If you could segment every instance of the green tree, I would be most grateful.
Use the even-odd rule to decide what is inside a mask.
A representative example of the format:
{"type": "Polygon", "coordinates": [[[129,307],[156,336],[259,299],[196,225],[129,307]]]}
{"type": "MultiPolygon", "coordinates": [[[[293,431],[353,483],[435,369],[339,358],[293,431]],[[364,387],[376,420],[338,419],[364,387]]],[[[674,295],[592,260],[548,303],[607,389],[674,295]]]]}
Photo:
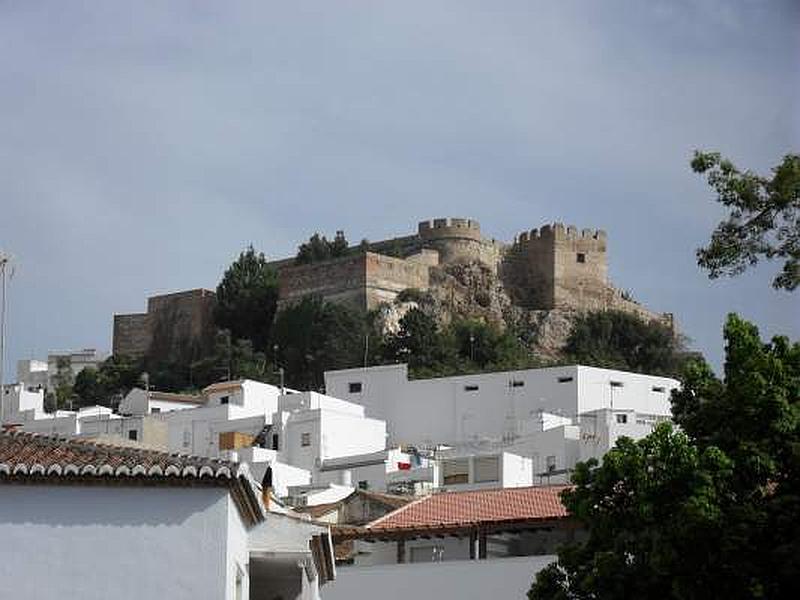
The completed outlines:
{"type": "Polygon", "coordinates": [[[773,279],[773,287],[793,291],[800,283],[800,154],[787,154],[779,165],[773,169],[772,177],[763,177],[748,170],[743,172],[718,153],[695,152],[691,167],[696,173],[705,174],[720,203],[730,210],[729,218],[719,223],[712,235],[709,245],[697,251],[698,264],[709,272],[710,279],[724,275],[736,275],[764,259],[782,261],[782,271],[773,279]]]}
{"type": "Polygon", "coordinates": [[[297,303],[287,307],[278,313],[273,330],[273,343],[276,350],[276,365],[285,368],[286,384],[299,388],[316,390],[321,389],[324,383],[324,371],[352,367],[363,364],[367,332],[366,317],[359,311],[344,305],[325,302],[318,296],[311,295],[303,298],[297,303]]]}
{"type": "Polygon", "coordinates": [[[705,364],[688,366],[682,389],[673,398],[675,419],[685,432],[674,432],[669,424],[660,425],[653,434],[637,443],[623,437],[598,466],[596,461],[578,465],[572,480],[576,487],[562,496],[569,512],[587,528],[588,540],[561,549],[558,562],[539,573],[528,595],[531,600],[601,598],[794,598],[800,566],[800,346],[780,337],[765,345],[754,327],[731,314],[725,327],[726,349],[725,379],[719,381],[705,364]]]}
{"type": "Polygon", "coordinates": [[[278,285],[276,272],[269,265],[263,253],[257,253],[252,245],[242,252],[226,271],[216,291],[216,304],[214,312],[215,324],[220,328],[229,330],[233,338],[249,340],[256,350],[263,350],[267,348],[278,299],[278,285]]]}
{"type": "MultiPolygon", "coordinates": [[[[314,233],[307,242],[303,243],[299,246],[295,261],[298,264],[307,264],[324,261],[334,258],[345,256],[350,252],[349,244],[345,236],[343,231],[337,231],[333,241],[328,240],[325,236],[318,233],[314,233]]],[[[365,249],[363,240],[359,248],[361,252],[365,249]]]]}
{"type": "Polygon", "coordinates": [[[106,391],[101,381],[99,370],[93,367],[85,367],[76,375],[73,390],[76,397],[77,397],[79,406],[88,406],[98,404],[105,404],[107,400],[106,391]]]}
{"type": "Polygon", "coordinates": [[[212,383],[223,380],[250,379],[258,381],[271,382],[273,378],[271,365],[267,362],[266,353],[255,350],[251,341],[244,339],[234,340],[228,330],[220,330],[215,339],[214,348],[212,353],[191,364],[191,383],[190,387],[194,389],[200,389],[212,383]]]}
{"type": "Polygon", "coordinates": [[[453,370],[456,359],[455,348],[452,339],[447,332],[441,329],[435,317],[418,308],[412,308],[401,318],[398,331],[386,337],[385,344],[384,359],[390,362],[404,362],[408,364],[410,369],[418,376],[439,375],[453,370]]]}
{"type": "Polygon", "coordinates": [[[565,351],[571,361],[595,366],[620,369],[653,374],[675,375],[679,373],[685,357],[682,340],[676,336],[670,327],[657,322],[647,322],[635,315],[620,311],[598,311],[582,315],[575,323],[565,346],[565,351]]]}
{"type": "Polygon", "coordinates": [[[515,336],[509,330],[501,330],[495,325],[472,319],[465,319],[454,322],[451,326],[457,353],[460,359],[467,362],[470,370],[505,370],[528,367],[532,361],[528,352],[515,336]]]}

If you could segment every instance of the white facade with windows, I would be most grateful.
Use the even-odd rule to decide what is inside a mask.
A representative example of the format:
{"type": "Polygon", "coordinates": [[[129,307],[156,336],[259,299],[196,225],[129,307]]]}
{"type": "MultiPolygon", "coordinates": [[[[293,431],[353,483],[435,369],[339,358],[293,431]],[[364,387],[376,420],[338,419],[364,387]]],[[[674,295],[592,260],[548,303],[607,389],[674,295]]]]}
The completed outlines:
{"type": "Polygon", "coordinates": [[[574,422],[587,413],[598,410],[631,411],[654,418],[670,416],[670,392],[679,385],[675,379],[582,366],[569,366],[418,380],[408,380],[407,365],[400,364],[325,372],[326,393],[363,405],[372,417],[387,420],[390,443],[429,446],[440,444],[459,444],[491,440],[512,439],[537,426],[545,413],[574,422]]]}

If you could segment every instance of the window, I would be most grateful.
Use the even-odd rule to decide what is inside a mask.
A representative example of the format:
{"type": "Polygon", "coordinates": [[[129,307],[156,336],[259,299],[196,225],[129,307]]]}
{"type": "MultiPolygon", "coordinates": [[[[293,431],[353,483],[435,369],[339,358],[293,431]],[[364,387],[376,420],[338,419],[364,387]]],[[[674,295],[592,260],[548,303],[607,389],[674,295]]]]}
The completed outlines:
{"type": "Polygon", "coordinates": [[[490,456],[486,457],[476,457],[474,460],[474,483],[483,483],[499,481],[500,467],[500,458],[497,456],[490,456]]]}
{"type": "Polygon", "coordinates": [[[469,479],[469,459],[451,459],[442,462],[443,483],[446,485],[463,484],[468,483],[469,479]]]}
{"type": "Polygon", "coordinates": [[[362,490],[368,490],[369,488],[369,484],[367,480],[360,480],[358,483],[358,488],[362,490]]]}
{"type": "Polygon", "coordinates": [[[131,440],[136,441],[138,438],[138,431],[136,430],[130,430],[128,433],[128,439],[131,440]]]}
{"type": "Polygon", "coordinates": [[[653,386],[652,389],[653,392],[660,393],[665,393],[666,390],[665,387],[661,386],[653,386]]]}
{"type": "Polygon", "coordinates": [[[157,414],[161,412],[161,408],[155,407],[154,406],[151,410],[152,415],[153,414],[157,414]]]}
{"type": "Polygon", "coordinates": [[[479,387],[478,385],[465,385],[464,387],[464,391],[470,392],[474,391],[478,391],[479,387]]]}
{"type": "Polygon", "coordinates": [[[582,264],[586,262],[586,255],[583,253],[577,253],[576,259],[577,263],[581,263],[582,264]]]}
{"type": "Polygon", "coordinates": [[[556,470],[556,456],[552,455],[546,457],[546,469],[548,473],[553,472],[556,470]]]}
{"type": "Polygon", "coordinates": [[[272,437],[272,450],[279,450],[279,434],[273,434],[272,437]]]}
{"type": "Polygon", "coordinates": [[[303,447],[307,447],[311,445],[311,434],[308,432],[305,432],[301,433],[301,446],[303,447]]]}
{"type": "Polygon", "coordinates": [[[525,385],[524,381],[518,380],[512,380],[510,383],[510,387],[522,387],[525,385]]]}
{"type": "Polygon", "coordinates": [[[348,384],[349,392],[350,393],[352,394],[357,393],[361,393],[362,391],[362,383],[360,382],[351,382],[348,384]]]}
{"type": "Polygon", "coordinates": [[[624,387],[624,383],[620,381],[613,381],[613,380],[609,382],[610,386],[614,388],[619,388],[624,387]]]}
{"type": "Polygon", "coordinates": [[[627,422],[627,415],[625,414],[617,414],[616,417],[616,422],[619,424],[626,424],[627,422]]]}
{"type": "Polygon", "coordinates": [[[559,383],[566,383],[574,381],[572,376],[562,376],[557,379],[559,383]]]}
{"type": "Polygon", "coordinates": [[[230,397],[228,396],[224,396],[220,397],[220,403],[221,405],[225,405],[229,404],[230,397]]]}
{"type": "Polygon", "coordinates": [[[183,435],[183,446],[188,448],[191,444],[191,432],[188,430],[184,430],[183,435]]]}

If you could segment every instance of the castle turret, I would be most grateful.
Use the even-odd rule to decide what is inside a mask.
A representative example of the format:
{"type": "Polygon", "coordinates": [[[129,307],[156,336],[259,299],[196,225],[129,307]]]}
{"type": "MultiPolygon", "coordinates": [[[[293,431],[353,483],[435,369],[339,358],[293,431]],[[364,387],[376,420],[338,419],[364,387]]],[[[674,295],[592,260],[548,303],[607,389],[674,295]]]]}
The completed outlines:
{"type": "Polygon", "coordinates": [[[497,258],[493,259],[487,251],[493,245],[481,238],[480,224],[474,220],[459,218],[439,218],[432,221],[423,221],[418,224],[418,233],[423,247],[438,250],[441,263],[446,264],[475,261],[482,261],[493,267],[497,258]]]}

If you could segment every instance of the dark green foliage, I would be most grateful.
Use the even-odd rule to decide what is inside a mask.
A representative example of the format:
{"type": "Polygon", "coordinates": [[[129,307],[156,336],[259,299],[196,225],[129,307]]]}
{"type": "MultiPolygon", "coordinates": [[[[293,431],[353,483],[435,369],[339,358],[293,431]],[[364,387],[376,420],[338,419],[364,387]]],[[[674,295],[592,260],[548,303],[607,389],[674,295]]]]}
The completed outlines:
{"type": "Polygon", "coordinates": [[[105,386],[102,385],[98,370],[93,367],[86,367],[79,372],[75,378],[75,382],[73,386],[73,391],[78,400],[78,406],[86,406],[99,404],[102,405],[107,401],[105,386]]]}
{"type": "Polygon", "coordinates": [[[191,367],[191,382],[187,387],[200,389],[216,381],[242,379],[246,378],[261,381],[271,381],[272,367],[268,362],[265,353],[255,350],[251,341],[246,339],[233,339],[230,332],[226,330],[222,330],[217,333],[213,353],[193,363],[191,367]]]}
{"type": "MultiPolygon", "coordinates": [[[[142,385],[141,377],[144,369],[140,361],[135,360],[122,356],[111,356],[100,364],[97,369],[90,367],[85,368],[76,376],[72,390],[72,401],[75,408],[79,407],[97,404],[110,407],[116,406],[119,400],[134,387],[142,385]]],[[[59,408],[64,408],[64,404],[59,401],[59,408]]]]}
{"type": "Polygon", "coordinates": [[[681,391],[673,395],[674,417],[685,433],[674,432],[666,423],[638,443],[624,438],[604,457],[601,467],[594,460],[578,466],[573,477],[574,490],[563,495],[566,507],[588,530],[588,540],[560,550],[559,563],[540,572],[529,593],[529,599],[662,598],[688,599],[795,598],[800,562],[800,344],[791,345],[784,337],[763,344],[755,327],[731,314],[725,327],[726,349],[725,379],[720,382],[702,362],[688,366],[681,391]]]}
{"type": "Polygon", "coordinates": [[[417,307],[407,311],[400,321],[400,328],[395,334],[387,336],[385,343],[384,356],[387,362],[406,362],[411,370],[424,370],[435,374],[444,371],[455,362],[455,349],[452,340],[445,331],[441,330],[435,318],[417,307]]]}
{"type": "Polygon", "coordinates": [[[709,277],[716,278],[722,275],[737,275],[763,259],[783,261],[782,270],[773,281],[774,288],[793,290],[800,284],[800,154],[787,154],[779,165],[773,169],[773,178],[762,177],[750,171],[739,171],[733,164],[716,153],[695,152],[691,167],[696,173],[707,174],[708,182],[717,194],[717,200],[731,211],[728,218],[720,223],[713,233],[709,245],[697,251],[698,264],[709,271],[709,277]]]}
{"type": "Polygon", "coordinates": [[[367,321],[363,313],[347,306],[325,302],[318,296],[306,296],[299,302],[280,311],[277,316],[273,329],[273,343],[277,351],[276,363],[285,369],[286,384],[302,389],[320,390],[324,383],[323,371],[352,367],[363,364],[367,337],[367,321]]]}
{"type": "Polygon", "coordinates": [[[249,340],[255,349],[264,351],[267,347],[278,298],[278,285],[276,272],[270,267],[263,253],[256,253],[252,245],[239,255],[238,259],[227,269],[216,291],[216,303],[214,313],[215,324],[221,329],[228,329],[234,339],[249,340]]]}
{"type": "MultiPolygon", "coordinates": [[[[295,260],[297,264],[308,264],[345,256],[349,253],[349,245],[342,230],[337,232],[332,242],[318,233],[314,233],[307,242],[300,245],[295,260]]],[[[359,247],[359,251],[364,251],[364,239],[359,247]]]]}
{"type": "Polygon", "coordinates": [[[528,368],[537,363],[515,336],[508,330],[503,331],[495,325],[476,320],[457,320],[445,327],[441,327],[436,319],[423,309],[415,308],[408,311],[401,320],[398,332],[386,337],[381,353],[382,362],[407,362],[413,378],[436,377],[468,373],[528,368]]]}
{"type": "Polygon", "coordinates": [[[415,302],[420,305],[429,303],[431,299],[429,293],[418,289],[419,288],[407,288],[399,292],[395,300],[396,303],[415,302]]]}
{"type": "Polygon", "coordinates": [[[569,360],[582,364],[652,374],[677,375],[680,371],[683,361],[683,349],[680,339],[675,336],[671,328],[656,322],[647,322],[635,315],[620,311],[601,311],[584,314],[575,323],[564,350],[569,360]]]}

